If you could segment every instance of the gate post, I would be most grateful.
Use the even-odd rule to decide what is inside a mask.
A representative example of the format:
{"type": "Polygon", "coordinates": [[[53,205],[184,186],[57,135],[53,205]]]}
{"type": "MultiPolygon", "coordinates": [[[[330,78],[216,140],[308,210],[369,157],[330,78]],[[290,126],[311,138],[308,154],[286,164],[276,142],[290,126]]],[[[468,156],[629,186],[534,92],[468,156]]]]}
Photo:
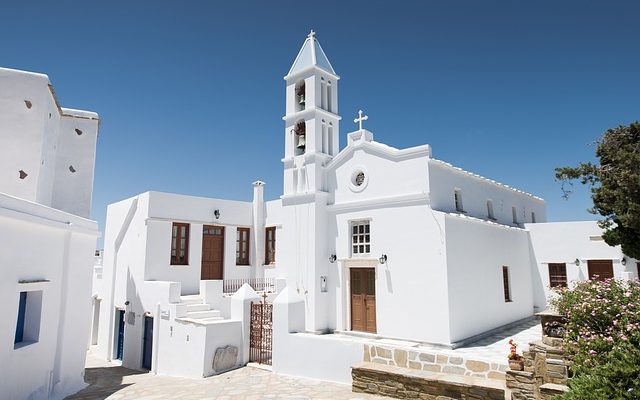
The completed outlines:
{"type": "Polygon", "coordinates": [[[242,362],[242,366],[249,362],[250,330],[251,308],[252,301],[260,301],[261,297],[246,283],[231,297],[230,312],[231,319],[238,320],[241,322],[242,346],[240,350],[239,358],[242,362]]]}

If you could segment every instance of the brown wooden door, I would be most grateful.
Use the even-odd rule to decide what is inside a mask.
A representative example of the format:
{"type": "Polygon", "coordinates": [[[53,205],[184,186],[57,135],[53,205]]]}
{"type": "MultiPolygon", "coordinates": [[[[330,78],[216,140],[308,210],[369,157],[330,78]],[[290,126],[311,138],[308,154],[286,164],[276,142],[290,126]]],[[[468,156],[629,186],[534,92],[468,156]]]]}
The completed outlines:
{"type": "Polygon", "coordinates": [[[589,279],[593,280],[596,279],[602,281],[606,279],[614,278],[613,267],[613,260],[588,260],[588,269],[589,279]]]}
{"type": "Polygon", "coordinates": [[[201,280],[219,280],[223,279],[224,241],[224,227],[216,226],[209,226],[205,225],[203,228],[202,253],[201,280]]]}
{"type": "Polygon", "coordinates": [[[351,284],[351,330],[376,333],[376,307],[375,284],[375,268],[353,268],[350,270],[351,284]]]}

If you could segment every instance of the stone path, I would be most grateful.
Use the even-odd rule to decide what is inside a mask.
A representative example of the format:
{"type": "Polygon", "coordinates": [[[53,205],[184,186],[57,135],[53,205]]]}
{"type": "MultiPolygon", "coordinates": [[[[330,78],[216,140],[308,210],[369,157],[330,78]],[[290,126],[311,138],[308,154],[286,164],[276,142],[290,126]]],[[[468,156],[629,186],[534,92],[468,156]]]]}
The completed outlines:
{"type": "Polygon", "coordinates": [[[541,340],[542,334],[542,330],[539,319],[536,318],[508,328],[499,331],[487,337],[457,349],[446,351],[448,354],[471,358],[496,362],[506,363],[506,358],[510,348],[508,341],[512,338],[518,345],[518,351],[521,355],[523,350],[528,350],[530,342],[541,340]]]}
{"type": "Polygon", "coordinates": [[[227,400],[244,399],[250,400],[267,399],[293,399],[297,400],[312,399],[349,400],[370,399],[387,399],[383,397],[351,392],[351,385],[346,385],[280,375],[265,370],[249,367],[242,368],[220,375],[203,379],[194,379],[159,376],[149,373],[132,370],[111,364],[88,353],[85,379],[89,386],[77,394],[67,397],[66,400],[123,400],[127,399],[144,400],[188,400],[211,399],[227,400]]]}

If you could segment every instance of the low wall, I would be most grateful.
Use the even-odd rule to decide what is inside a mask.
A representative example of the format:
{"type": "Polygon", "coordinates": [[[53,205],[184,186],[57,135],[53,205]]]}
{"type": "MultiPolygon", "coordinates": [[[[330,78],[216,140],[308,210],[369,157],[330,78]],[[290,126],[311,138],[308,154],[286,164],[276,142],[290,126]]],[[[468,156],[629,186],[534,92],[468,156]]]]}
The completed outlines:
{"type": "Polygon", "coordinates": [[[505,400],[504,382],[486,379],[414,370],[386,365],[374,364],[367,361],[354,366],[352,372],[353,382],[352,387],[354,392],[360,392],[399,398],[418,398],[428,400],[470,399],[485,400],[493,399],[498,400],[505,400]]]}
{"type": "Polygon", "coordinates": [[[504,380],[507,365],[476,360],[433,352],[426,352],[413,349],[402,349],[396,347],[364,344],[364,361],[370,361],[374,363],[427,371],[490,379],[504,380]]]}

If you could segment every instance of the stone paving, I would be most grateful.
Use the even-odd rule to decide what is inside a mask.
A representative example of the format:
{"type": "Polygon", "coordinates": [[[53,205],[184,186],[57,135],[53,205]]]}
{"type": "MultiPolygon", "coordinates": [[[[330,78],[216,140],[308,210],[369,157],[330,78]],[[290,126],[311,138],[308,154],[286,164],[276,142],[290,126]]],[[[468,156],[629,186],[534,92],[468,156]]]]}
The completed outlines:
{"type": "Polygon", "coordinates": [[[521,353],[529,348],[529,342],[542,340],[542,330],[539,319],[535,318],[511,327],[499,331],[487,337],[457,349],[445,351],[447,354],[496,362],[506,363],[506,358],[509,352],[510,347],[508,341],[512,338],[518,345],[518,352],[521,353]]]}
{"type": "Polygon", "coordinates": [[[85,381],[90,385],[80,392],[66,398],[66,400],[134,400],[188,400],[211,399],[229,400],[242,399],[252,400],[265,399],[290,399],[294,400],[315,399],[348,400],[373,399],[387,399],[379,396],[351,392],[351,386],[347,385],[280,375],[269,371],[251,367],[245,367],[216,376],[202,379],[195,379],[160,376],[149,373],[127,369],[102,360],[89,353],[87,357],[87,366],[85,372],[85,381]]]}

